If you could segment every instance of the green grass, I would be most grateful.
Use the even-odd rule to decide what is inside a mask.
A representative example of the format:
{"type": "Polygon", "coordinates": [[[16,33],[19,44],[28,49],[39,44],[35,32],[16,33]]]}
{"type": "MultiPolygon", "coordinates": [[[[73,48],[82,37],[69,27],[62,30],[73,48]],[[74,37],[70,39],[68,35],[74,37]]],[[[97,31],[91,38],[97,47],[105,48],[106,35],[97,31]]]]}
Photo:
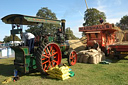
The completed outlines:
{"type": "MultiPolygon", "coordinates": [[[[72,72],[73,70],[75,72],[75,76],[67,80],[61,81],[63,80],[50,79],[42,75],[38,72],[25,75],[21,76],[19,81],[15,82],[8,82],[10,83],[4,85],[8,85],[40,85],[124,85],[128,84],[128,60],[120,60],[110,64],[109,65],[101,64],[96,64],[98,65],[91,64],[77,63],[75,66],[71,66],[72,72]]],[[[14,58],[9,58],[7,59],[0,59],[0,85],[3,80],[13,76],[13,72],[14,68],[13,63],[14,58]]],[[[65,58],[61,61],[64,63],[67,63],[65,58]]]]}

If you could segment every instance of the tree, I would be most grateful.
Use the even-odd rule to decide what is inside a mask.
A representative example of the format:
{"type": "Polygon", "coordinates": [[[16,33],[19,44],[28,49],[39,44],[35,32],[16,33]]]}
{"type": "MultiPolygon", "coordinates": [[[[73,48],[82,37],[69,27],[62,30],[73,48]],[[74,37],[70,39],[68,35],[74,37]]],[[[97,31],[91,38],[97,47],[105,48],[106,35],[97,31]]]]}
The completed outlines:
{"type": "MultiPolygon", "coordinates": [[[[40,24],[36,26],[27,26],[30,28],[25,31],[33,33],[35,34],[35,31],[38,35],[40,33],[38,32],[49,33],[54,34],[55,30],[55,28],[57,28],[61,25],[53,24],[55,25],[51,24],[43,23],[45,24],[40,24]]],[[[37,17],[41,17],[47,19],[51,19],[56,20],[57,19],[56,14],[46,7],[39,9],[36,15],[37,17]]]]}
{"type": "Polygon", "coordinates": [[[85,23],[83,23],[83,26],[90,26],[100,24],[99,20],[101,17],[104,21],[105,22],[106,21],[106,17],[104,12],[100,12],[100,11],[94,8],[90,8],[91,9],[87,9],[85,12],[84,19],[85,23]]]}
{"type": "Polygon", "coordinates": [[[66,28],[65,32],[66,34],[66,40],[78,39],[74,34],[73,36],[73,32],[70,28],[66,28]]]}
{"type": "Polygon", "coordinates": [[[3,43],[3,41],[0,41],[0,43],[3,43]]]}
{"type": "Polygon", "coordinates": [[[126,15],[122,17],[120,21],[120,24],[124,24],[128,25],[128,15],[126,15]]]}
{"type": "Polygon", "coordinates": [[[128,15],[126,15],[122,17],[119,23],[117,23],[115,24],[123,30],[128,30],[128,15]]]}
{"type": "MultiPolygon", "coordinates": [[[[11,36],[5,36],[5,38],[3,39],[5,43],[7,43],[11,41],[13,41],[13,35],[9,35],[11,36]]],[[[21,39],[17,36],[15,34],[14,39],[15,37],[15,41],[21,41],[21,39]]]]}

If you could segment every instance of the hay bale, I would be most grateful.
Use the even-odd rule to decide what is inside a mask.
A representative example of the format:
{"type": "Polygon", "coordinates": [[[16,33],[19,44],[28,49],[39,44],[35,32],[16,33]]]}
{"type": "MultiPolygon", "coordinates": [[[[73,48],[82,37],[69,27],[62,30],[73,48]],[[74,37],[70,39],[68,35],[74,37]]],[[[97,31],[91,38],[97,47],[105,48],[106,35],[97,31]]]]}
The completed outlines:
{"type": "Polygon", "coordinates": [[[98,63],[102,61],[102,56],[103,55],[99,54],[99,62],[98,63]]]}
{"type": "Polygon", "coordinates": [[[81,50],[83,51],[79,51],[77,54],[78,58],[77,57],[77,62],[83,63],[81,62],[86,63],[87,62],[86,58],[90,56],[87,54],[86,54],[88,50],[81,50]]]}
{"type": "Polygon", "coordinates": [[[97,53],[100,52],[95,49],[91,49],[87,51],[90,52],[97,53]]]}
{"type": "Polygon", "coordinates": [[[101,63],[101,56],[102,58],[101,54],[98,54],[96,55],[97,59],[97,65],[100,61],[101,63]]]}
{"type": "Polygon", "coordinates": [[[87,54],[85,54],[83,58],[83,62],[82,60],[83,63],[87,63],[89,58],[89,55],[87,54]]]}
{"type": "Polygon", "coordinates": [[[78,55],[85,54],[89,51],[87,50],[83,50],[81,51],[80,52],[79,50],[78,55]]]}
{"type": "Polygon", "coordinates": [[[87,63],[87,62],[91,64],[97,64],[103,60],[105,60],[105,55],[102,51],[98,51],[94,49],[89,49],[91,50],[83,50],[78,52],[79,59],[78,57],[78,62],[83,63],[87,63]]]}
{"type": "Polygon", "coordinates": [[[89,59],[89,63],[92,64],[97,64],[97,61],[95,56],[90,56],[89,59]]]}
{"type": "Polygon", "coordinates": [[[79,60],[81,56],[82,55],[77,55],[77,62],[79,62],[79,60]]]}
{"type": "Polygon", "coordinates": [[[101,52],[98,51],[94,49],[92,49],[87,52],[90,57],[89,58],[89,63],[92,64],[97,64],[102,60],[102,56],[101,52]]]}
{"type": "Polygon", "coordinates": [[[81,55],[78,62],[81,63],[82,63],[84,55],[81,55]]]}
{"type": "Polygon", "coordinates": [[[95,61],[94,64],[97,64],[99,61],[99,55],[97,54],[93,57],[95,57],[95,61]]]}

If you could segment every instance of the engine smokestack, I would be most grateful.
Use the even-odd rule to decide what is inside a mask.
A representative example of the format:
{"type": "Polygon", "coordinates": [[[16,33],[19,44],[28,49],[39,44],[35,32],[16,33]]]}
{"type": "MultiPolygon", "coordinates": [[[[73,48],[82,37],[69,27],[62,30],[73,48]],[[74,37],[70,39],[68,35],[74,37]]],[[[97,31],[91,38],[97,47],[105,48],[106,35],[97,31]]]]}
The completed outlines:
{"type": "Polygon", "coordinates": [[[66,20],[64,19],[62,19],[61,22],[61,27],[63,28],[61,28],[65,36],[65,24],[66,20]]]}

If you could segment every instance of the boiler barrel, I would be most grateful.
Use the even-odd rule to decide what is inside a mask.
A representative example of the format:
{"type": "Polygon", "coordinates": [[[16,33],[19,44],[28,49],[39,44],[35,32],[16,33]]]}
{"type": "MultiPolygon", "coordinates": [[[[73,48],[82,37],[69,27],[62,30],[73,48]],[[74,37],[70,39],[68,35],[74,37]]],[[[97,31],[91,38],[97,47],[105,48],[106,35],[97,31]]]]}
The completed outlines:
{"type": "Polygon", "coordinates": [[[69,48],[69,43],[67,42],[62,43],[60,44],[60,48],[62,52],[67,51],[69,48]]]}

